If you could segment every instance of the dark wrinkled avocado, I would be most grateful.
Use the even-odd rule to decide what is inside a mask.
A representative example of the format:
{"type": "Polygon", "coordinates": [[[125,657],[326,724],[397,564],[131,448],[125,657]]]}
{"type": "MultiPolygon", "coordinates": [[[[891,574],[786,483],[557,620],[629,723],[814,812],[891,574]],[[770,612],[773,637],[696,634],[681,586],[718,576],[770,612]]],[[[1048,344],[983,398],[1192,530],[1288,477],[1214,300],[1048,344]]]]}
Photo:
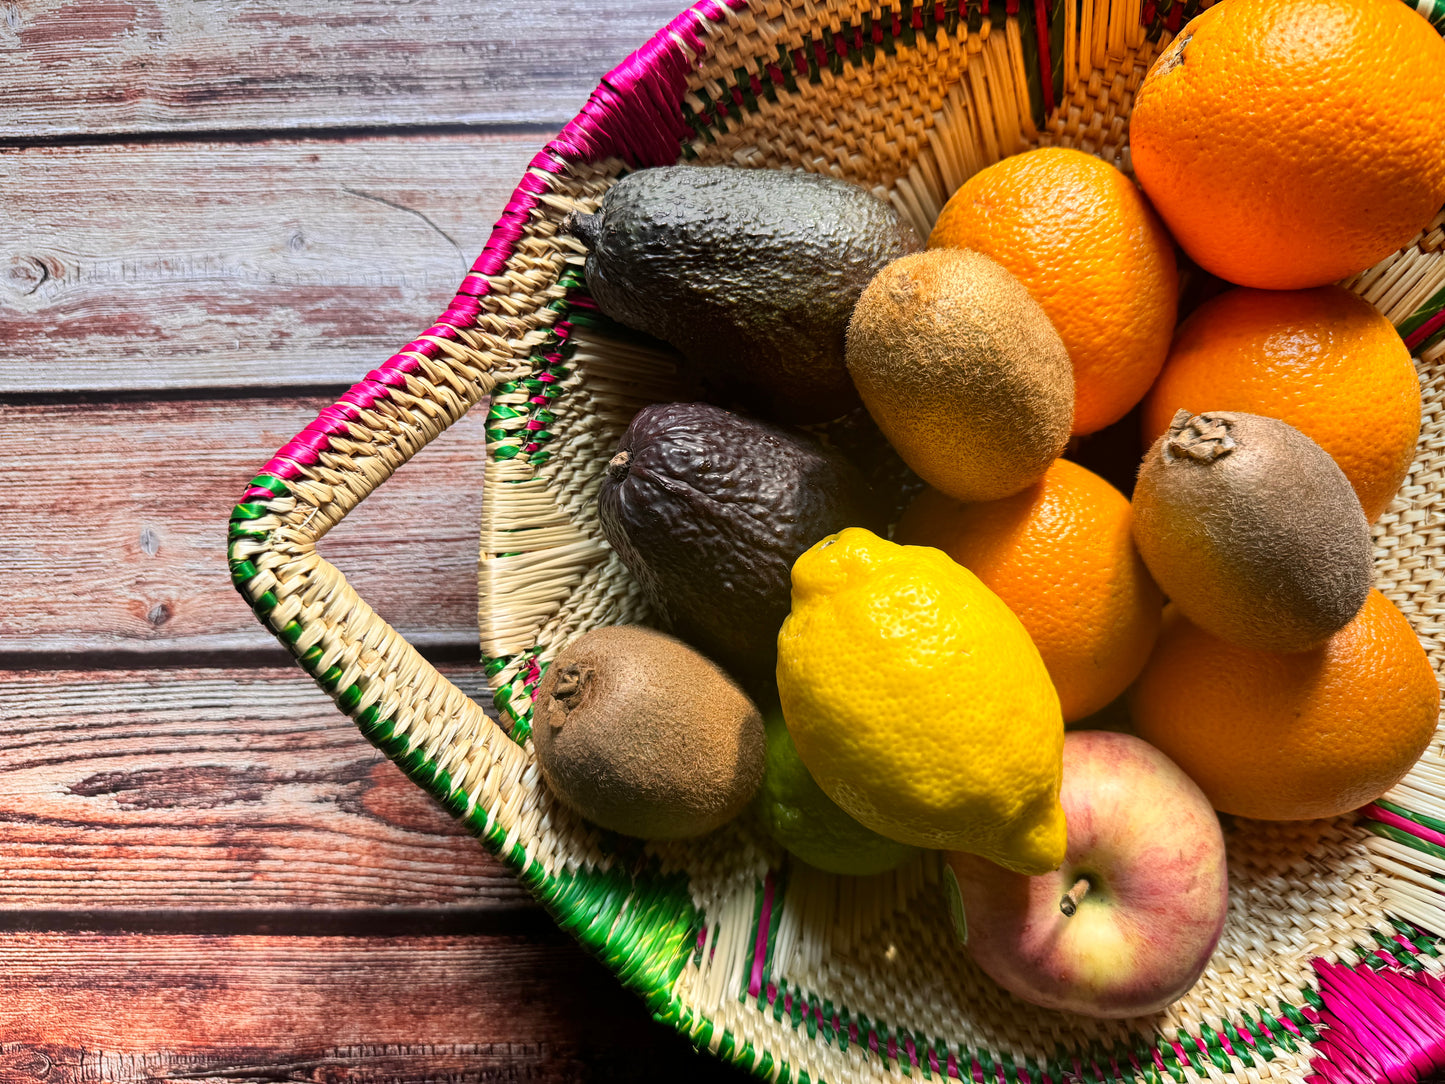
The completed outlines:
{"type": "Polygon", "coordinates": [[[884,526],[871,491],[857,470],[838,453],[825,449],[804,434],[699,402],[648,406],[634,418],[609,466],[599,494],[599,513],[605,535],[671,631],[712,658],[757,695],[772,693],[778,631],[790,608],[792,564],[811,544],[850,525],[881,531],[884,526]]]}
{"type": "Polygon", "coordinates": [[[623,178],[607,192],[596,215],[572,215],[563,226],[587,245],[586,275],[589,289],[600,308],[614,320],[669,342],[683,354],[716,398],[737,401],[771,418],[796,423],[828,420],[859,404],[844,362],[845,332],[854,304],[875,273],[892,260],[923,248],[913,229],[892,208],[862,188],[833,178],[800,172],[676,166],[639,171],[623,178]]]}

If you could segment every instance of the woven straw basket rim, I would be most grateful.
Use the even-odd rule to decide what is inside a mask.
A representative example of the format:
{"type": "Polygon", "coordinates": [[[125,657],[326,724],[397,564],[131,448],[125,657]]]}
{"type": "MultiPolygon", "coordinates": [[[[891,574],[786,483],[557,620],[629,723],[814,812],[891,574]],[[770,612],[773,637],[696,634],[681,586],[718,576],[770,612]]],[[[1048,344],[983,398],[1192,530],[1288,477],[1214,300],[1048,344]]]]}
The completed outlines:
{"type": "MultiPolygon", "coordinates": [[[[1225,938],[1202,982],[1172,1009],[1149,1019],[1102,1023],[1031,1009],[991,986],[958,950],[933,855],[876,878],[836,878],[793,864],[745,819],[695,843],[652,845],[598,833],[555,803],[540,780],[528,743],[531,697],[549,661],[571,638],[596,625],[648,620],[644,599],[601,539],[592,502],[601,464],[640,405],[678,397],[676,359],[602,317],[585,293],[579,246],[556,228],[567,212],[590,209],[625,170],[674,162],[823,171],[870,187],[927,233],[948,195],[978,168],[1034,145],[1078,146],[1128,170],[1127,117],[1139,80],[1193,9],[1154,0],[1020,0],[866,3],[861,0],[701,0],[605,77],[583,111],[533,159],[486,247],[443,315],[285,444],[250,482],[232,515],[228,540],[232,580],[260,619],[373,741],[510,865],[557,919],[647,1001],[655,1015],[706,1048],[771,1080],[846,1082],[917,1076],[1028,1084],[1054,1080],[1273,1079],[1408,1083],[1445,1064],[1445,754],[1439,737],[1403,784],[1353,818],[1281,825],[1231,825],[1231,910],[1225,938]],[[430,440],[482,399],[489,397],[478,626],[500,726],[375,614],[315,548],[326,532],[430,440]]],[[[1415,464],[1395,503],[1375,527],[1377,585],[1407,615],[1439,674],[1445,522],[1445,215],[1397,254],[1345,283],[1392,319],[1415,354],[1426,412],[1415,464]]],[[[1445,0],[1420,0],[1417,10],[1445,30],[1445,0]]]]}

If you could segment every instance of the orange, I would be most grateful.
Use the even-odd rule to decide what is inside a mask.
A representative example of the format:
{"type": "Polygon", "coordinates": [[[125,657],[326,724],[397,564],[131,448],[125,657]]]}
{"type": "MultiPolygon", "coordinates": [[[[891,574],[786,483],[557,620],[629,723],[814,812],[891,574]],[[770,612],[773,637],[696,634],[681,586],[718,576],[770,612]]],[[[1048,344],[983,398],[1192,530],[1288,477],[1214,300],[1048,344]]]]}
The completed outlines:
{"type": "Polygon", "coordinates": [[[963,504],[932,490],[925,490],[906,511],[897,529],[899,543],[937,547],[971,571],[1013,611],[1031,636],[1057,689],[1066,723],[1098,711],[1123,692],[1145,664],[1160,627],[1163,598],[1134,549],[1131,537],[1131,507],[1127,499],[1102,478],[1068,460],[1057,460],[1037,484],[1009,498],[976,504],[963,504]]]}
{"type": "Polygon", "coordinates": [[[1183,249],[1203,268],[1235,284],[1279,290],[1320,286],[1371,266],[1409,242],[1445,203],[1445,44],[1427,20],[1399,0],[1223,0],[1189,22],[1150,69],[1133,102],[1129,133],[1132,163],[1139,182],[1183,249]]]}
{"type": "Polygon", "coordinates": [[[1332,286],[1306,291],[1231,290],[1205,303],[1180,326],[1166,365],[1144,404],[1143,420],[1146,443],[1166,432],[1175,411],[1245,411],[1283,420],[1305,433],[1333,457],[1353,486],[1368,519],[1373,521],[1387,508],[1411,465],[1421,425],[1421,397],[1412,359],[1392,324],[1372,306],[1342,288],[1332,286]]]}
{"type": "Polygon", "coordinates": [[[1020,280],[1049,316],[1069,353],[1075,376],[1074,434],[1089,434],[1121,418],[1147,391],[1166,356],[1177,313],[1178,279],[1173,242],[1135,185],[1114,167],[1082,151],[1047,147],[1010,157],[976,174],[951,196],[932,232],[928,247],[968,247],[992,257],[1020,280]]]}
{"type": "Polygon", "coordinates": [[[1137,734],[1164,752],[1192,777],[1219,811],[1258,819],[1299,820],[1337,815],[1363,806],[1389,790],[1414,764],[1435,735],[1440,696],[1432,667],[1407,620],[1381,593],[1372,590],[1358,616],[1320,648],[1299,654],[1272,654],[1234,646],[1195,627],[1171,606],[1157,647],[1130,697],[1137,734]]]}

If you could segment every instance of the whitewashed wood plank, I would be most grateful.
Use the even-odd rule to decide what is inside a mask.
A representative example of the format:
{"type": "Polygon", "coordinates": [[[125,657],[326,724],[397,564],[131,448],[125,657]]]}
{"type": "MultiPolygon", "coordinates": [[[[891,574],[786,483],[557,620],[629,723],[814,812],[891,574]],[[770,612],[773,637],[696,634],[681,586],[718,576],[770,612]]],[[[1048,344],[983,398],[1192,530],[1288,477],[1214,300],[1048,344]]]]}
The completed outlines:
{"type": "Polygon", "coordinates": [[[560,934],[544,939],[497,935],[367,937],[148,935],[24,932],[0,934],[0,1077],[9,1084],[136,1084],[160,1081],[229,1082],[326,1081],[338,1084],[483,1084],[507,1081],[560,1084],[669,1080],[716,1084],[753,1079],[691,1050],[685,1039],[650,1019],[643,1002],[560,934]]]}
{"type": "MultiPolygon", "coordinates": [[[[13,406],[0,411],[0,447],[5,449],[8,482],[0,497],[0,652],[42,659],[56,652],[125,652],[161,658],[179,652],[281,649],[231,586],[225,551],[227,518],[247,483],[273,452],[313,419],[327,398],[298,400],[237,399],[13,406]]],[[[357,507],[319,546],[377,611],[419,647],[470,650],[476,647],[476,566],[484,465],[484,409],[469,412],[357,507]]]]}
{"type": "Polygon", "coordinates": [[[527,5],[495,0],[255,0],[23,0],[0,4],[0,139],[33,140],[62,135],[455,124],[539,123],[557,127],[575,113],[603,75],[686,6],[683,0],[551,0],[527,5]]]}
{"type": "Polygon", "coordinates": [[[0,368],[0,393],[349,384],[383,361],[444,310],[542,140],[538,135],[363,138],[347,142],[301,141],[30,148],[0,152],[0,368]]]}
{"type": "MultiPolygon", "coordinates": [[[[479,910],[533,906],[531,895],[442,809],[386,759],[298,668],[0,672],[0,825],[6,859],[0,869],[0,912],[59,911],[337,910],[398,907],[479,910]]],[[[485,701],[485,682],[476,666],[448,665],[446,675],[485,701]]]]}

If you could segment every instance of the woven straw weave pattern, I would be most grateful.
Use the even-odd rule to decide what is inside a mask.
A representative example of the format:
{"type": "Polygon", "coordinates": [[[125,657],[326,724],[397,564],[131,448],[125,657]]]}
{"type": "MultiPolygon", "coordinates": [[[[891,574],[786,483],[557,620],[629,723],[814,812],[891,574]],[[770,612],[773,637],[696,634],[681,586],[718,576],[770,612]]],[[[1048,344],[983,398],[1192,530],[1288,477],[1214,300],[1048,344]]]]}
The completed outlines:
{"type": "MultiPolygon", "coordinates": [[[[1226,936],[1199,986],[1157,1019],[1109,1023],[1032,1010],[1004,994],[973,967],[954,938],[933,855],[877,879],[834,878],[796,867],[745,818],[699,841],[628,850],[576,819],[546,792],[526,742],[531,692],[547,662],[574,636],[599,625],[649,620],[640,592],[600,536],[594,500],[603,465],[639,406],[689,395],[673,355],[598,318],[581,287],[582,248],[557,230],[568,211],[591,211],[625,164],[613,158],[530,170],[537,196],[500,271],[482,276],[487,297],[470,328],[421,338],[402,354],[408,373],[382,396],[340,411],[319,454],[294,453],[294,478],[257,477],[232,522],[232,569],[243,595],[364,731],[504,855],[564,922],[626,972],[664,1016],[716,1051],[764,1074],[837,1082],[894,1079],[903,1071],[965,1075],[977,1059],[1010,1082],[1069,1072],[1104,1080],[1131,1074],[1131,1051],[1146,1076],[1303,1080],[1309,1069],[1315,958],[1352,963],[1383,944],[1413,966],[1445,972],[1431,953],[1400,949],[1390,915],[1445,932],[1445,911],[1430,878],[1445,862],[1353,821],[1229,825],[1231,900],[1226,936]],[[430,438],[489,393],[487,491],[481,528],[479,628],[507,735],[398,637],[314,550],[322,534],[430,438]],[[602,876],[622,886],[611,896],[576,894],[602,876]],[[686,956],[681,951],[699,921],[702,941],[686,956]]],[[[897,24],[896,10],[849,1],[770,0],[693,22],[703,40],[682,101],[695,133],[678,153],[703,164],[821,170],[871,187],[927,232],[950,191],[984,165],[1033,145],[1074,145],[1128,168],[1127,122],[1134,92],[1169,35],[1145,33],[1139,0],[1065,3],[1058,107],[1036,126],[1037,46],[1028,18],[967,10],[873,49],[839,49],[863,27],[897,24]]],[[[1378,584],[1408,616],[1441,673],[1442,468],[1445,464],[1445,344],[1419,353],[1426,424],[1411,477],[1375,530],[1378,584]]],[[[1440,220],[1410,247],[1348,283],[1404,328],[1445,285],[1440,220]]],[[[1410,809],[1445,817],[1445,753],[1439,742],[1391,798],[1410,809]]]]}
{"type": "MultiPolygon", "coordinates": [[[[1390,935],[1369,831],[1345,819],[1296,825],[1239,822],[1229,830],[1232,892],[1227,933],[1203,981],[1160,1019],[1109,1024],[1030,1009],[1003,993],[971,965],[954,938],[932,861],[862,884],[794,868],[783,900],[770,974],[772,984],[811,1005],[828,1004],[947,1043],[1043,1064],[1059,1050],[1130,1048],[1142,1036],[1238,1027],[1265,1014],[1280,1019],[1308,1004],[1314,958],[1351,961],[1375,931],[1390,935]]],[[[1078,146],[1127,168],[1127,121],[1134,92],[1169,35],[1148,41],[1133,9],[1123,30],[1104,4],[1084,7],[1093,25],[1066,28],[1062,103],[1038,130],[1030,119],[1022,35],[1014,18],[935,35],[835,74],[827,69],[751,109],[716,110],[751,75],[777,83],[768,68],[803,39],[830,39],[871,9],[858,3],[774,5],[726,19],[684,101],[697,117],[712,112],[713,128],[687,145],[687,157],[701,164],[820,170],[872,187],[908,213],[925,234],[951,190],[983,165],[1033,145],[1078,146]]],[[[507,626],[511,641],[483,640],[489,654],[537,646],[544,661],[579,632],[598,624],[646,618],[629,578],[602,544],[593,503],[599,470],[637,404],[674,397],[667,354],[582,334],[565,394],[556,400],[555,430],[566,435],[557,457],[535,475],[553,496],[547,517],[593,543],[558,609],[529,630],[507,626]],[[638,381],[629,398],[618,390],[628,377],[638,381]]],[[[784,856],[743,823],[696,844],[657,847],[665,867],[686,870],[695,902],[715,925],[712,960],[684,970],[675,994],[723,1031],[819,1080],[871,1080],[884,1065],[774,1018],[767,995],[739,998],[753,950],[756,884],[766,868],[785,869],[784,856]]],[[[1437,523],[1438,463],[1442,380],[1426,368],[1427,432],[1413,476],[1376,531],[1381,585],[1415,622],[1439,670],[1438,589],[1433,578],[1419,575],[1439,554],[1439,533],[1416,534],[1422,522],[1437,523]]],[[[1394,301],[1409,301],[1440,281],[1438,229],[1355,287],[1391,312],[1382,282],[1419,263],[1413,290],[1395,290],[1394,301]]],[[[513,604],[511,580],[488,568],[486,558],[527,533],[499,499],[488,514],[492,541],[484,544],[483,615],[513,604]]],[[[1269,1058],[1234,1067],[1247,1077],[1301,1079],[1308,1060],[1307,1043],[1289,1049],[1287,1033],[1269,1058]]],[[[600,188],[590,181],[557,207],[593,209],[600,188]]]]}

